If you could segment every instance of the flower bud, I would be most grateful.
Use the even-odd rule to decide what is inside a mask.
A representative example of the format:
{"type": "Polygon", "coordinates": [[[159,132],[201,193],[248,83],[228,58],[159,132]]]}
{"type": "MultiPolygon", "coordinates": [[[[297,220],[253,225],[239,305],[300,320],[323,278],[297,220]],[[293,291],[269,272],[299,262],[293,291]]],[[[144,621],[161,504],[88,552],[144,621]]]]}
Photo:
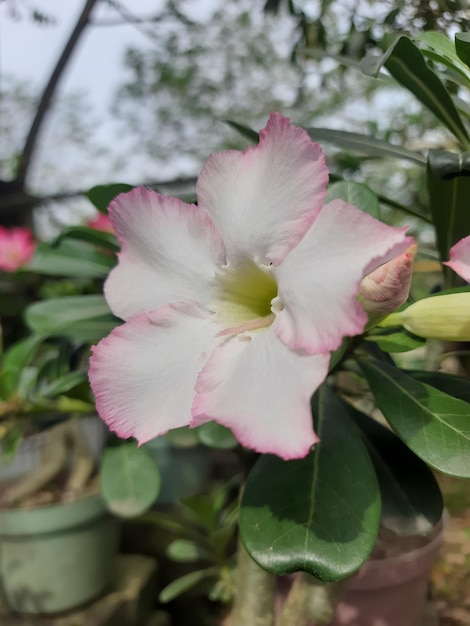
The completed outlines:
{"type": "Polygon", "coordinates": [[[470,292],[459,292],[450,294],[434,296],[417,301],[404,310],[392,316],[395,320],[403,325],[405,329],[423,338],[436,339],[451,341],[470,341],[470,292]]]}
{"type": "Polygon", "coordinates": [[[369,317],[370,323],[376,323],[405,303],[409,293],[412,275],[413,262],[417,247],[414,243],[407,251],[375,269],[362,280],[358,299],[369,317]]]}

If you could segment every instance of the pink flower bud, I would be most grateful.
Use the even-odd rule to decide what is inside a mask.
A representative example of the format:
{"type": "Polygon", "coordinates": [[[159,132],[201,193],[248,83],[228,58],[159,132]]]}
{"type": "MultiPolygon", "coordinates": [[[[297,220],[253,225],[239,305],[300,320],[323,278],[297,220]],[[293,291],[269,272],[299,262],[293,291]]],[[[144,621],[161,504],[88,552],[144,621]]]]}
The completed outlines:
{"type": "Polygon", "coordinates": [[[467,236],[455,244],[450,250],[450,260],[443,264],[450,267],[467,282],[470,282],[470,236],[467,236]]]}
{"type": "Polygon", "coordinates": [[[410,288],[414,258],[417,249],[417,245],[412,245],[407,251],[375,269],[362,280],[358,299],[366,312],[375,322],[397,309],[406,301],[410,288]]]}
{"type": "Polygon", "coordinates": [[[31,258],[34,253],[36,247],[36,243],[33,239],[31,230],[27,228],[14,228],[8,229],[0,225],[0,270],[8,272],[12,272],[25,265],[31,258]]]}

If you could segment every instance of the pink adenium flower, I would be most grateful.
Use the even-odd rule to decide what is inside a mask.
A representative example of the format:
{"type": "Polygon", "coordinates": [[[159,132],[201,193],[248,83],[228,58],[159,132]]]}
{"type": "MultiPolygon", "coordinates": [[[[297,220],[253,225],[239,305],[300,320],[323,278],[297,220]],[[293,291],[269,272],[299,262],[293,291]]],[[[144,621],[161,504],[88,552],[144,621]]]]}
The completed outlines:
{"type": "Polygon", "coordinates": [[[114,229],[109,216],[102,213],[99,213],[96,217],[89,219],[86,223],[87,226],[94,229],[103,231],[105,232],[114,233],[114,229]]]}
{"type": "Polygon", "coordinates": [[[467,282],[470,282],[470,236],[467,236],[455,244],[450,250],[450,260],[443,264],[450,267],[467,282]]]}
{"type": "Polygon", "coordinates": [[[15,271],[26,264],[30,260],[34,253],[36,247],[36,243],[33,239],[31,229],[20,227],[8,229],[0,225],[0,270],[11,272],[15,271]]]}
{"type": "Polygon", "coordinates": [[[90,378],[100,416],[122,437],[134,436],[141,444],[176,427],[200,425],[212,419],[230,428],[241,444],[260,452],[276,454],[285,459],[303,458],[318,439],[313,428],[310,397],[327,376],[331,352],[339,347],[344,337],[362,333],[368,317],[356,298],[364,276],[407,249],[413,241],[401,229],[389,227],[340,199],[323,205],[329,175],[320,146],[312,142],[305,131],[290,124],[289,120],[274,112],[260,135],[260,144],[243,152],[228,151],[210,156],[199,177],[197,187],[198,205],[189,205],[141,187],[117,197],[111,204],[109,214],[122,248],[118,263],[105,284],[105,294],[112,311],[126,322],[95,346],[90,369],[90,378]]]}

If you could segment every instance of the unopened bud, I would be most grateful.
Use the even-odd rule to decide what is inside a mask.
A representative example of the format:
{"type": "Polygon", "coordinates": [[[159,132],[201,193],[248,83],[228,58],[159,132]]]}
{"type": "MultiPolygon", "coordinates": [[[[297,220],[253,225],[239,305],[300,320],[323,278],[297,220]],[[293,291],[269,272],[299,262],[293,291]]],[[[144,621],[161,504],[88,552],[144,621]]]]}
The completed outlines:
{"type": "Polygon", "coordinates": [[[412,304],[403,311],[394,314],[387,319],[401,324],[407,330],[423,338],[436,339],[451,341],[470,341],[470,292],[459,292],[431,297],[420,300],[412,304]]]}
{"type": "Polygon", "coordinates": [[[407,251],[375,269],[362,280],[358,300],[368,315],[370,322],[376,323],[405,303],[409,293],[412,275],[414,257],[417,247],[414,243],[407,251]]]}

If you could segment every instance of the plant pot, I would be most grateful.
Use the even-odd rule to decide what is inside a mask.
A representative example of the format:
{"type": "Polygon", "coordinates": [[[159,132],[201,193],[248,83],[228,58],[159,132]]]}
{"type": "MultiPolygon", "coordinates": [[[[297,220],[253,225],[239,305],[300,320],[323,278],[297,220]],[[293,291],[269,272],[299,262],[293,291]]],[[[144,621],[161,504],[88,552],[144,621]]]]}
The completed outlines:
{"type": "MultiPolygon", "coordinates": [[[[4,482],[10,480],[18,478],[30,471],[36,468],[40,464],[41,454],[44,447],[48,442],[50,435],[48,429],[46,429],[26,437],[21,440],[16,451],[12,457],[5,459],[2,450],[2,445],[0,442],[0,482],[4,482]]],[[[107,438],[108,432],[107,428],[103,421],[96,415],[91,415],[79,418],[79,426],[88,444],[93,457],[96,462],[99,460],[107,438]]]]}
{"type": "Polygon", "coordinates": [[[337,608],[334,619],[330,626],[418,626],[422,617],[426,600],[429,572],[438,557],[443,535],[443,526],[442,521],[429,538],[426,544],[418,548],[387,558],[367,561],[357,574],[353,577],[342,600],[337,608]]]}
{"type": "Polygon", "coordinates": [[[113,560],[117,552],[118,538],[118,521],[109,515],[100,494],[92,494],[75,501],[30,509],[0,510],[0,583],[9,607],[16,612],[31,614],[50,614],[65,611],[84,604],[101,594],[110,583],[113,572],[113,560]]]}

